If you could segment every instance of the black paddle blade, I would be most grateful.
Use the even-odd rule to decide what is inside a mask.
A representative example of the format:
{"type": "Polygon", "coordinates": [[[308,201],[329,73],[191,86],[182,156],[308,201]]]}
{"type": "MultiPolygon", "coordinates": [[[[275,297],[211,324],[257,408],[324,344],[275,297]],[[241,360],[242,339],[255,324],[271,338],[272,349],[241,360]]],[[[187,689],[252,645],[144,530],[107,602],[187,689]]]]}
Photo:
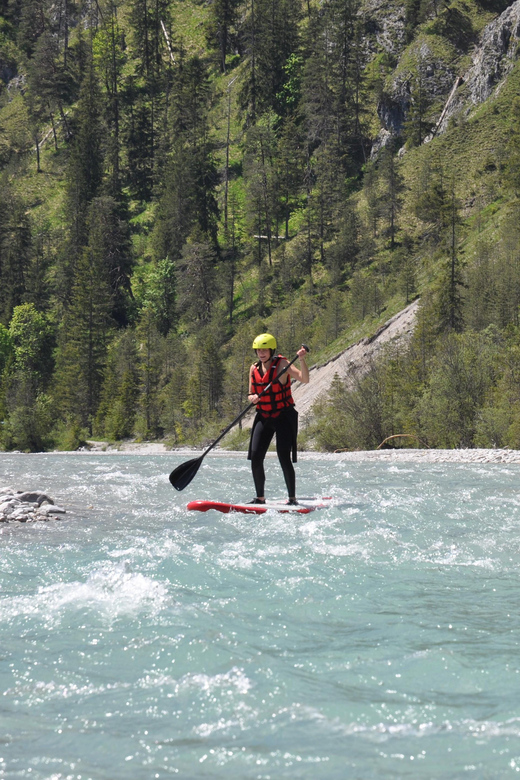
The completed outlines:
{"type": "Polygon", "coordinates": [[[169,479],[172,485],[176,490],[181,491],[190,483],[195,476],[203,460],[203,455],[201,457],[188,461],[180,465],[171,472],[169,479]]]}

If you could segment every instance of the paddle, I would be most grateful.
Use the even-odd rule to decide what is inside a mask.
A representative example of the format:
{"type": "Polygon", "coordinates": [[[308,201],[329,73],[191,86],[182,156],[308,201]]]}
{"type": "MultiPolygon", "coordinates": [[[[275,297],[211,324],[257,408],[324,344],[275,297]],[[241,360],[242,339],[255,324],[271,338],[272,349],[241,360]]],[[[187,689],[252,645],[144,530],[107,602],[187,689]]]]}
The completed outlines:
{"type": "MultiPolygon", "coordinates": [[[[250,403],[222,432],[214,442],[204,451],[200,457],[188,461],[175,468],[170,474],[169,479],[172,485],[176,490],[181,491],[190,483],[195,476],[204,458],[240,419],[256,404],[250,403]]],[[[268,392],[274,382],[278,380],[298,358],[297,354],[286,367],[282,369],[270,383],[257,395],[261,396],[268,392]]],[[[307,353],[311,350],[306,345],[302,344],[307,353]]]]}

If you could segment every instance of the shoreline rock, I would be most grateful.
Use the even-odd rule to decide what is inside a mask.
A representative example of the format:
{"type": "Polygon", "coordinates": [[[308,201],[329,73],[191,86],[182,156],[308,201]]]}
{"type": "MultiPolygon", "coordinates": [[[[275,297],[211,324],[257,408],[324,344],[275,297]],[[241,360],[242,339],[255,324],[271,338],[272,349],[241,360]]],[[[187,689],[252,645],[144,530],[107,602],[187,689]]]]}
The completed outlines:
{"type": "Polygon", "coordinates": [[[30,522],[47,521],[52,518],[65,514],[66,510],[61,507],[56,505],[52,499],[46,494],[40,491],[16,491],[9,487],[0,488],[0,523],[19,522],[30,522]]]}

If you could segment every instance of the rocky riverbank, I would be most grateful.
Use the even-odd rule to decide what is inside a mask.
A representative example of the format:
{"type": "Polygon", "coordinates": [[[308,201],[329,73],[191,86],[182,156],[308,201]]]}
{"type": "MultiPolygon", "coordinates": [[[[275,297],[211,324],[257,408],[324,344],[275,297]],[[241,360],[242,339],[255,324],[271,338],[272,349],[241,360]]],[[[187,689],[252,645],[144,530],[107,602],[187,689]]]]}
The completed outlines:
{"type": "Polygon", "coordinates": [[[29,522],[46,521],[52,518],[65,514],[66,510],[61,507],[56,505],[53,500],[49,496],[42,492],[36,491],[16,491],[9,487],[0,488],[0,523],[5,522],[29,522]]]}
{"type": "Polygon", "coordinates": [[[451,450],[431,449],[385,449],[370,451],[354,451],[330,453],[299,453],[299,459],[305,459],[306,455],[314,458],[344,462],[418,463],[430,464],[453,463],[502,464],[520,464],[520,450],[500,449],[455,449],[451,450]]]}

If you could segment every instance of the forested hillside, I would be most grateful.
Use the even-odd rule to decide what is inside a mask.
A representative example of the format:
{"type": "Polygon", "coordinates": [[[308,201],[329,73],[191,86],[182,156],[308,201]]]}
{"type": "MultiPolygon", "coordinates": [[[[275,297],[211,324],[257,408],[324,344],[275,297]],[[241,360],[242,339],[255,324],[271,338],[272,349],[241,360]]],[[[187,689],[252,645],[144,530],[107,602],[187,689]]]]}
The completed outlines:
{"type": "Polygon", "coordinates": [[[325,448],[375,446],[394,433],[411,433],[428,446],[520,446],[520,67],[517,60],[520,0],[406,0],[381,4],[371,0],[0,0],[0,449],[77,448],[85,439],[162,438],[173,445],[197,444],[214,435],[245,406],[252,338],[266,329],[276,334],[282,352],[291,358],[303,341],[311,345],[313,360],[327,359],[418,297],[422,297],[416,332],[405,352],[389,353],[347,392],[339,380],[316,410],[316,423],[305,431],[301,442],[325,448]]]}

